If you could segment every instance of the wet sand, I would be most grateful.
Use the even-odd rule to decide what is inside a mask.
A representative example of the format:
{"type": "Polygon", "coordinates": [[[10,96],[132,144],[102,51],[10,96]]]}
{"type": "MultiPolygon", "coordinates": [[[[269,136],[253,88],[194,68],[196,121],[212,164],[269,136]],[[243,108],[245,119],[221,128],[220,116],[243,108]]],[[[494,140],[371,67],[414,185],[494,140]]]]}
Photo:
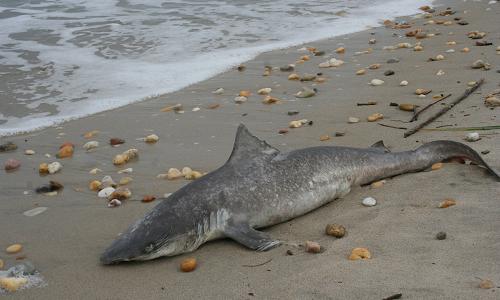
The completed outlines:
{"type": "MultiPolygon", "coordinates": [[[[432,20],[452,20],[452,25],[421,25],[430,19],[407,18],[413,29],[418,27],[440,35],[420,40],[425,50],[417,52],[412,49],[382,50],[384,46],[407,42],[415,45],[416,39],[403,36],[408,29],[378,28],[305,45],[325,51],[328,56],[316,57],[295,67],[298,74],[322,72],[327,81],[315,85],[317,96],[299,100],[292,95],[311,83],[286,80],[290,72],[273,71],[270,77],[261,76],[266,65],[277,67],[292,63],[305,53],[297,51],[301,46],[265,53],[246,63],[244,72],[233,70],[175,93],[33,133],[2,139],[15,142],[20,148],[14,152],[0,154],[0,162],[14,157],[22,162],[21,169],[9,174],[2,172],[0,203],[1,250],[14,243],[21,243],[24,247],[22,254],[35,264],[47,283],[47,287],[26,289],[13,294],[11,298],[28,299],[79,298],[86,299],[189,298],[268,299],[380,299],[400,292],[407,299],[497,299],[500,282],[499,184],[482,169],[471,165],[447,164],[440,170],[399,176],[389,180],[382,188],[356,187],[348,195],[304,216],[267,229],[272,236],[295,244],[309,240],[318,241],[327,250],[319,255],[305,253],[302,249],[285,245],[265,253],[254,253],[229,240],[210,242],[191,254],[145,262],[100,266],[97,258],[116,236],[158,203],[143,203],[139,200],[147,193],[158,196],[173,192],[189,181],[168,181],[155,178],[170,168],[188,166],[208,173],[223,164],[230,154],[237,125],[242,122],[257,136],[283,151],[318,145],[340,145],[366,147],[381,139],[394,151],[413,149],[426,142],[441,139],[463,141],[464,131],[423,131],[404,139],[403,130],[384,127],[376,123],[405,127],[414,126],[396,120],[410,120],[412,114],[388,105],[392,102],[425,105],[432,102],[432,95],[452,93],[446,104],[463,93],[469,81],[486,80],[480,89],[428,127],[450,125],[454,127],[499,125],[499,110],[484,107],[484,96],[498,88],[500,59],[494,50],[499,44],[499,3],[450,1],[435,9],[439,12],[449,5],[458,12],[450,16],[434,16],[432,20]],[[87,187],[88,182],[110,174],[116,182],[125,175],[134,178],[130,186],[133,196],[120,207],[111,209],[87,187]],[[66,187],[59,195],[51,197],[34,194],[34,188],[55,179],[66,187]],[[140,159],[118,168],[112,164],[113,156],[130,148],[138,148],[140,159]],[[326,223],[343,223],[349,234],[338,241],[323,234],[326,223]],[[47,176],[38,176],[38,164],[57,160],[63,164],[62,172],[47,176]],[[76,144],[73,158],[57,159],[53,156],[65,140],[76,144]],[[355,247],[367,247],[373,255],[371,260],[351,261],[346,258],[355,247]],[[479,47],[465,33],[475,30],[483,31],[494,46],[479,47]],[[199,260],[198,270],[183,274],[177,269],[181,260],[192,256],[199,260]],[[100,147],[88,153],[81,146],[88,141],[81,135],[92,130],[100,130],[92,140],[100,141],[100,147]],[[257,89],[273,87],[272,95],[282,100],[280,104],[264,105],[257,89]],[[282,136],[277,132],[296,119],[312,120],[314,125],[290,130],[282,136]],[[338,68],[317,68],[330,55],[346,62],[338,68]],[[233,100],[240,90],[251,90],[253,94],[245,104],[237,105],[233,100]],[[469,67],[477,58],[489,62],[492,70],[474,70],[469,67]],[[47,211],[34,217],[26,217],[22,213],[37,206],[49,207],[47,211]],[[162,107],[183,103],[185,113],[161,112],[162,107]],[[159,142],[151,146],[137,139],[152,133],[159,135],[159,142]],[[381,63],[381,67],[358,77],[354,72],[373,63],[381,63]],[[456,198],[457,206],[438,210],[437,205],[445,198],[456,198]],[[368,196],[378,198],[377,206],[369,208],[361,206],[361,199],[368,196]],[[124,138],[127,143],[115,149],[107,144],[110,137],[124,138]],[[497,287],[486,290],[478,287],[481,278],[493,280],[497,287]],[[383,113],[384,119],[377,122],[366,122],[367,116],[376,112],[383,113]],[[425,99],[413,94],[417,88],[433,89],[425,99]],[[367,85],[373,78],[384,79],[382,87],[367,85]],[[435,240],[438,231],[448,232],[447,240],[435,240]],[[119,175],[116,171],[130,167],[134,169],[132,174],[119,175]],[[377,101],[377,106],[356,106],[358,102],[377,101]],[[467,26],[456,25],[455,16],[468,21],[467,26]],[[361,118],[359,123],[347,124],[348,116],[361,118]],[[443,61],[427,62],[438,54],[446,56],[443,61]],[[97,176],[88,174],[93,167],[103,169],[97,176]],[[370,47],[374,49],[371,54],[353,55],[370,47]],[[223,95],[211,94],[218,87],[226,89],[223,95]],[[346,47],[346,54],[335,54],[334,49],[346,47]],[[386,64],[387,59],[400,58],[400,63],[386,64]],[[23,155],[25,149],[36,150],[33,156],[23,155]],[[321,135],[333,136],[329,141],[319,141],[321,135]],[[388,68],[396,72],[391,76],[382,75],[388,68]],[[408,86],[398,86],[401,80],[408,80],[408,86]],[[244,266],[270,261],[259,267],[244,266]],[[300,111],[298,115],[288,116],[290,110],[300,111]],[[285,255],[288,248],[295,252],[293,256],[285,255]],[[471,48],[469,53],[459,52],[464,47],[471,48]],[[335,132],[345,132],[345,136],[335,137],[335,132]],[[455,46],[446,45],[447,41],[457,41],[455,46]],[[217,102],[220,108],[206,109],[217,102]],[[446,49],[455,49],[456,53],[446,53],[446,49]],[[377,44],[367,44],[374,37],[377,44]],[[437,77],[439,69],[446,73],[437,77]]],[[[481,140],[468,144],[478,151],[490,150],[483,159],[500,170],[500,137],[497,131],[480,131],[481,140]]],[[[0,258],[9,266],[15,264],[15,256],[1,251],[0,258]]],[[[422,121],[443,106],[438,103],[421,116],[422,121]]]]}

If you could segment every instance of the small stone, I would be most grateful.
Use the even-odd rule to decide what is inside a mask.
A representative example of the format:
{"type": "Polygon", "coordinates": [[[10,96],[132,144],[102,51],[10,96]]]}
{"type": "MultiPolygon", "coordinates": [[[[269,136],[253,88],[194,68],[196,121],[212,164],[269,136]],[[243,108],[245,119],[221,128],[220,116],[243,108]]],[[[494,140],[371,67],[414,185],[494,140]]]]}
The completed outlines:
{"type": "Polygon", "coordinates": [[[367,42],[370,44],[376,44],[376,39],[371,39],[367,42]]]}
{"type": "Polygon", "coordinates": [[[436,235],[436,239],[438,240],[442,240],[446,239],[447,235],[446,232],[438,232],[436,235]]]}
{"type": "Polygon", "coordinates": [[[303,87],[302,90],[295,94],[295,97],[300,98],[308,98],[313,96],[316,95],[316,91],[307,87],[303,87]]]}
{"type": "Polygon", "coordinates": [[[286,254],[290,256],[294,255],[294,252],[292,250],[288,249],[286,252],[286,254]]]}
{"type": "Polygon", "coordinates": [[[0,153],[3,152],[8,152],[13,151],[17,149],[17,145],[12,142],[7,142],[5,143],[0,145],[0,153]]]}
{"type": "Polygon", "coordinates": [[[9,254],[15,254],[21,252],[23,248],[21,244],[12,244],[6,248],[6,252],[9,254]]]}
{"type": "Polygon", "coordinates": [[[440,54],[441,55],[437,55],[435,58],[435,60],[440,61],[440,60],[444,60],[446,58],[444,56],[440,54]]]}
{"type": "Polygon", "coordinates": [[[167,179],[170,180],[174,180],[183,177],[183,175],[181,171],[180,171],[176,168],[170,168],[167,173],[167,179]]]}
{"type": "Polygon", "coordinates": [[[119,180],[119,185],[126,185],[133,181],[134,180],[130,177],[124,177],[119,180]]]}
{"type": "Polygon", "coordinates": [[[219,88],[213,91],[212,92],[212,93],[217,95],[221,95],[225,92],[224,88],[219,88]]]}
{"type": "Polygon", "coordinates": [[[50,174],[54,174],[58,172],[62,169],[62,164],[56,161],[57,162],[55,162],[48,164],[48,173],[50,174]]]}
{"type": "Polygon", "coordinates": [[[126,141],[120,138],[111,138],[109,142],[110,144],[110,145],[114,146],[118,145],[126,143],[124,142],[126,141]]]}
{"type": "Polygon", "coordinates": [[[387,181],[383,180],[379,180],[381,181],[377,181],[373,182],[370,184],[371,188],[375,189],[378,188],[382,187],[385,183],[387,181]]]}
{"type": "Polygon", "coordinates": [[[349,117],[348,119],[348,123],[354,124],[352,123],[358,123],[360,121],[359,118],[353,117],[349,117]]]}
{"type": "Polygon", "coordinates": [[[417,106],[413,104],[405,103],[401,104],[399,104],[398,107],[400,110],[412,112],[415,111],[415,110],[417,106]]]}
{"type": "Polygon", "coordinates": [[[239,96],[243,97],[247,97],[251,96],[251,92],[247,90],[242,90],[239,92],[239,96]]]}
{"type": "Polygon", "coordinates": [[[4,267],[4,262],[1,258],[0,260],[0,269],[1,271],[4,267]]]}
{"type": "Polygon", "coordinates": [[[391,58],[387,60],[387,63],[390,63],[388,64],[392,63],[396,63],[400,62],[400,59],[396,58],[391,58]]]}
{"type": "Polygon", "coordinates": [[[362,202],[363,205],[368,207],[375,206],[377,203],[376,199],[375,199],[372,197],[367,197],[363,199],[362,202]]]}
{"type": "Polygon", "coordinates": [[[328,135],[321,135],[319,139],[321,141],[325,141],[330,140],[330,136],[328,135]]]}
{"type": "Polygon", "coordinates": [[[337,224],[328,224],[325,229],[325,233],[328,235],[333,236],[337,238],[341,238],[345,236],[346,232],[346,230],[344,226],[337,224]]]}
{"type": "Polygon", "coordinates": [[[379,69],[381,65],[382,64],[373,64],[371,65],[367,68],[374,70],[375,69],[379,69]]]}
{"type": "Polygon", "coordinates": [[[443,167],[443,163],[439,162],[440,163],[436,163],[431,166],[431,170],[437,170],[442,168],[443,167]]]}
{"type": "Polygon", "coordinates": [[[289,130],[287,129],[279,129],[278,132],[280,134],[285,134],[289,132],[289,130]]]}
{"type": "Polygon", "coordinates": [[[142,198],[141,202],[146,203],[148,203],[153,201],[157,198],[153,195],[146,195],[142,198]]]}
{"type": "Polygon", "coordinates": [[[456,45],[456,41],[449,41],[445,44],[448,45],[456,45]]]}
{"type": "Polygon", "coordinates": [[[41,175],[49,173],[48,166],[48,164],[46,163],[41,163],[39,166],[39,172],[41,175]]]}
{"type": "Polygon", "coordinates": [[[372,79],[370,83],[373,86],[379,86],[384,84],[384,81],[379,79],[372,79]]]}
{"type": "Polygon", "coordinates": [[[415,94],[418,95],[426,95],[432,92],[432,90],[423,89],[419,88],[420,89],[416,89],[415,94]]]}
{"type": "Polygon", "coordinates": [[[299,120],[293,120],[295,121],[291,121],[289,124],[289,128],[297,128],[302,127],[303,123],[299,120]]]}
{"type": "Polygon", "coordinates": [[[120,170],[116,173],[121,174],[129,174],[133,172],[133,168],[127,168],[125,169],[120,170]]]}
{"type": "Polygon", "coordinates": [[[272,92],[272,88],[263,88],[258,90],[258,94],[263,95],[268,95],[272,92]]]}
{"type": "Polygon", "coordinates": [[[185,175],[184,178],[188,180],[194,180],[199,178],[203,176],[203,174],[201,172],[197,171],[191,171],[191,172],[185,175]]]}
{"type": "Polygon", "coordinates": [[[0,280],[0,286],[1,288],[6,290],[11,293],[16,291],[28,283],[28,279],[23,277],[1,277],[0,280]]]}
{"type": "Polygon", "coordinates": [[[438,207],[441,208],[446,208],[456,205],[456,200],[452,199],[446,199],[440,203],[438,207]]]}
{"type": "Polygon", "coordinates": [[[490,95],[492,96],[487,96],[487,97],[484,102],[486,107],[496,107],[500,106],[500,98],[499,98],[496,96],[490,95]]]}
{"type": "Polygon", "coordinates": [[[316,79],[316,75],[314,74],[304,74],[300,79],[300,81],[312,81],[316,79]]]}
{"type": "Polygon", "coordinates": [[[117,207],[122,205],[122,202],[119,200],[117,199],[113,199],[109,201],[107,206],[110,208],[112,208],[117,207]]]}
{"type": "MultiPolygon", "coordinates": [[[[45,207],[36,207],[36,208],[29,210],[28,210],[24,212],[23,213],[24,216],[31,217],[35,216],[44,212],[49,208],[45,207]]],[[[0,269],[2,268],[0,265],[0,269]]]]}
{"type": "Polygon", "coordinates": [[[62,146],[56,156],[59,158],[67,158],[72,157],[74,150],[74,146],[69,144],[67,145],[62,146]]]}
{"type": "Polygon", "coordinates": [[[390,76],[395,74],[396,73],[392,70],[386,70],[384,73],[385,76],[390,76]]]}
{"type": "Polygon", "coordinates": [[[87,151],[88,151],[92,149],[97,148],[99,146],[99,142],[97,141],[90,141],[86,143],[83,146],[83,148],[87,151]]]}
{"type": "Polygon", "coordinates": [[[463,26],[465,25],[468,25],[469,23],[467,21],[463,20],[460,21],[456,23],[463,26]]]}
{"type": "Polygon", "coordinates": [[[344,47],[340,47],[336,49],[335,52],[339,54],[341,54],[345,53],[345,48],[344,47]]]}
{"type": "Polygon", "coordinates": [[[268,105],[278,103],[281,101],[277,98],[273,97],[269,95],[267,95],[262,101],[263,104],[267,104],[268,105]]]}
{"type": "Polygon", "coordinates": [[[159,137],[155,134],[150,134],[152,135],[149,135],[144,138],[144,142],[148,143],[150,144],[155,143],[159,141],[159,137]]]}
{"type": "Polygon", "coordinates": [[[442,70],[439,70],[436,74],[437,76],[441,76],[445,74],[446,73],[442,70]]]}
{"type": "Polygon", "coordinates": [[[63,189],[64,188],[62,184],[56,181],[50,181],[49,184],[43,185],[35,189],[35,192],[41,194],[48,195],[50,196],[52,192],[53,195],[57,195],[57,192],[63,189]]]}
{"type": "Polygon", "coordinates": [[[413,46],[409,43],[399,43],[398,45],[397,43],[397,48],[410,48],[413,46]]]}
{"type": "Polygon", "coordinates": [[[295,110],[290,110],[292,111],[288,111],[287,114],[288,115],[290,116],[299,114],[299,111],[295,110]]]}
{"type": "Polygon", "coordinates": [[[422,51],[423,49],[424,48],[420,45],[416,45],[413,49],[415,50],[413,51],[422,51]]]}
{"type": "Polygon", "coordinates": [[[321,247],[319,243],[311,241],[306,241],[305,244],[305,251],[309,253],[314,253],[316,254],[321,252],[321,247]]]}
{"type": "Polygon", "coordinates": [[[247,97],[242,96],[238,96],[234,98],[234,102],[238,104],[241,104],[247,101],[248,100],[247,97]]]}
{"type": "Polygon", "coordinates": [[[174,111],[176,113],[183,113],[184,111],[183,105],[179,103],[178,104],[166,106],[159,111],[164,112],[169,112],[174,111]]]}
{"type": "Polygon", "coordinates": [[[466,53],[470,52],[470,49],[466,47],[462,49],[461,52],[466,53]]]}
{"type": "Polygon", "coordinates": [[[108,200],[116,199],[120,200],[124,200],[130,198],[132,194],[130,190],[128,188],[124,187],[117,187],[108,197],[107,196],[108,200]]]}
{"type": "Polygon", "coordinates": [[[473,31],[467,34],[468,37],[472,39],[480,39],[485,37],[486,35],[486,33],[485,32],[473,31]]]}
{"type": "Polygon", "coordinates": [[[453,49],[449,49],[444,52],[448,53],[455,53],[455,50],[453,49]]]}
{"type": "Polygon", "coordinates": [[[288,76],[288,80],[300,80],[300,76],[297,74],[293,73],[288,76]]]}
{"type": "Polygon", "coordinates": [[[290,72],[294,70],[295,66],[291,64],[289,65],[283,66],[279,68],[280,70],[281,71],[286,72],[290,72]]]}
{"type": "Polygon", "coordinates": [[[483,279],[479,284],[479,287],[483,289],[490,289],[494,287],[494,285],[492,281],[487,279],[483,279]]]}
{"type": "Polygon", "coordinates": [[[102,184],[101,188],[110,187],[116,188],[115,187],[117,186],[115,182],[114,181],[111,176],[107,175],[103,177],[101,181],[102,183],[102,184]]]}
{"type": "Polygon", "coordinates": [[[130,149],[120,154],[116,155],[113,160],[113,164],[116,165],[120,165],[124,164],[138,156],[138,150],[136,149],[130,149]]]}
{"type": "Polygon", "coordinates": [[[36,152],[34,150],[28,149],[29,150],[25,150],[24,154],[27,155],[34,155],[36,152]]]}
{"type": "Polygon", "coordinates": [[[364,248],[354,248],[351,253],[349,257],[349,260],[358,260],[363,259],[361,260],[367,259],[371,259],[371,254],[368,249],[364,248]]]}
{"type": "Polygon", "coordinates": [[[101,188],[102,184],[101,182],[97,180],[94,180],[89,183],[89,189],[92,191],[99,191],[101,188]]]}
{"type": "Polygon", "coordinates": [[[399,85],[402,86],[407,86],[408,85],[408,81],[404,80],[402,81],[401,81],[399,85]]]}
{"type": "Polygon", "coordinates": [[[183,176],[185,176],[191,173],[192,172],[194,171],[189,167],[185,166],[187,167],[183,167],[181,172],[183,176]]]}
{"type": "Polygon", "coordinates": [[[472,87],[476,85],[478,83],[475,81],[471,81],[467,83],[467,86],[472,87]]]}
{"type": "Polygon", "coordinates": [[[197,266],[197,260],[194,258],[187,258],[183,260],[182,259],[180,266],[180,270],[183,272],[191,272],[195,270],[197,266]]]}
{"type": "Polygon", "coordinates": [[[102,170],[98,168],[93,168],[95,169],[91,169],[89,172],[89,174],[94,175],[95,175],[100,172],[102,172],[102,170]]]}
{"type": "Polygon", "coordinates": [[[345,132],[335,132],[335,136],[338,137],[340,137],[345,136],[345,132]]]}
{"type": "Polygon", "coordinates": [[[365,69],[361,69],[357,71],[356,70],[356,75],[362,75],[366,74],[366,70],[365,69]]]}
{"type": "Polygon", "coordinates": [[[330,67],[338,67],[344,64],[344,61],[337,59],[333,58],[329,60],[329,63],[330,67]]]}
{"type": "Polygon", "coordinates": [[[466,141],[470,142],[474,142],[480,140],[480,136],[479,133],[475,132],[470,133],[466,134],[465,139],[466,141]]]}
{"type": "Polygon", "coordinates": [[[379,113],[374,113],[367,117],[368,122],[373,122],[377,121],[381,119],[383,119],[383,114],[379,113]]]}
{"type": "Polygon", "coordinates": [[[5,162],[4,167],[5,171],[10,172],[17,170],[21,165],[21,163],[19,160],[13,159],[9,159],[5,162]]]}
{"type": "Polygon", "coordinates": [[[90,139],[98,134],[100,132],[97,130],[94,130],[84,133],[83,137],[86,139],[90,139]]]}
{"type": "Polygon", "coordinates": [[[485,62],[480,59],[475,61],[474,61],[471,66],[474,69],[478,69],[486,67],[485,66],[485,62]]]}
{"type": "Polygon", "coordinates": [[[108,198],[115,190],[115,188],[111,187],[107,187],[99,191],[98,196],[100,198],[108,198]]]}

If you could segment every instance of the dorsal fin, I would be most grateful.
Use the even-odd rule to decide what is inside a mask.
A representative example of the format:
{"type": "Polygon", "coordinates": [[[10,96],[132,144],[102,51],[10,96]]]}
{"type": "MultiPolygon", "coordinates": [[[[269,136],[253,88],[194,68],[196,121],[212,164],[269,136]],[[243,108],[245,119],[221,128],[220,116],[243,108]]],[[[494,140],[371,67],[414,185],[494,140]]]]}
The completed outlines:
{"type": "Polygon", "coordinates": [[[378,141],[369,147],[379,150],[380,150],[386,153],[392,152],[385,146],[383,140],[379,140],[381,141],[378,141]]]}
{"type": "Polygon", "coordinates": [[[259,157],[264,158],[272,158],[279,154],[279,150],[271,146],[264,141],[259,139],[253,135],[249,132],[245,125],[241,124],[238,127],[234,144],[232,152],[230,158],[228,159],[228,163],[259,157]]]}

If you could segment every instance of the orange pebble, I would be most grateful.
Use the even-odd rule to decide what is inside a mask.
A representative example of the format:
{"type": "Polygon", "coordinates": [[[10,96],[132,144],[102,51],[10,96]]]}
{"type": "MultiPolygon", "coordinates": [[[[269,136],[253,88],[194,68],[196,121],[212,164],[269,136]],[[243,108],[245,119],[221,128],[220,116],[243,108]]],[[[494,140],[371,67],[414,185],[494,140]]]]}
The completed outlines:
{"type": "Polygon", "coordinates": [[[187,258],[182,261],[180,265],[180,270],[183,272],[190,272],[195,270],[197,266],[197,262],[195,258],[187,258]]]}

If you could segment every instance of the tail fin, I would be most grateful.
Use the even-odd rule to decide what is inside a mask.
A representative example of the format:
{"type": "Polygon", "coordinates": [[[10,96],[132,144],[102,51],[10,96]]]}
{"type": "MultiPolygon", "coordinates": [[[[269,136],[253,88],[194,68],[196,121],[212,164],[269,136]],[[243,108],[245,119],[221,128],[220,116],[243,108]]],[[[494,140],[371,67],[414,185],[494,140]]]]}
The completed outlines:
{"type": "Polygon", "coordinates": [[[477,152],[470,147],[464,144],[457,142],[452,141],[438,140],[440,141],[435,141],[425,144],[414,151],[418,154],[418,156],[426,160],[431,164],[442,161],[447,159],[456,158],[462,158],[467,159],[471,161],[476,164],[485,168],[495,177],[497,181],[500,181],[500,173],[489,166],[482,158],[477,152]]]}

